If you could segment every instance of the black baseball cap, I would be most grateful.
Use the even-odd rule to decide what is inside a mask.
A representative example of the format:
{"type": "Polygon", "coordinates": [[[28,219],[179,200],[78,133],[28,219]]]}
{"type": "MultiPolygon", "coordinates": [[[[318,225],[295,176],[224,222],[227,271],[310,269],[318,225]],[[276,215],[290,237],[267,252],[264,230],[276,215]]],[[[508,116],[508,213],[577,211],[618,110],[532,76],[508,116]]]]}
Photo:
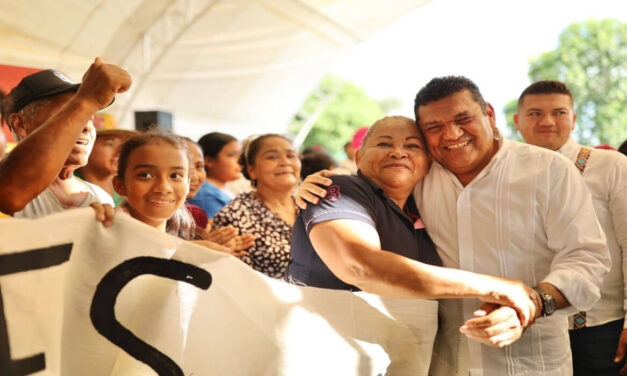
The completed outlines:
{"type": "Polygon", "coordinates": [[[76,92],[80,86],[80,83],[75,83],[66,75],[56,70],[50,69],[34,73],[23,78],[17,86],[11,90],[7,97],[9,105],[5,110],[5,115],[7,119],[11,114],[19,111],[33,101],[61,94],[72,91],[76,92]]]}

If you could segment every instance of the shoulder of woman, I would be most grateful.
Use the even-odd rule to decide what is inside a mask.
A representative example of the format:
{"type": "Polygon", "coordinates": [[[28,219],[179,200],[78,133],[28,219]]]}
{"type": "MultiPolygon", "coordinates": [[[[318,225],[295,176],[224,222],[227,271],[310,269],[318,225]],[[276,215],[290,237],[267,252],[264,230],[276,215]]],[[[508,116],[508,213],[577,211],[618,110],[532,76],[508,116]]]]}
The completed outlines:
{"type": "Polygon", "coordinates": [[[342,186],[359,185],[359,177],[355,175],[335,175],[330,177],[330,178],[333,182],[333,184],[342,186]]]}
{"type": "Polygon", "coordinates": [[[351,196],[368,197],[372,196],[372,190],[368,182],[363,178],[359,176],[355,175],[336,175],[331,177],[333,184],[326,188],[328,190],[340,192],[343,194],[345,193],[351,196]]]}

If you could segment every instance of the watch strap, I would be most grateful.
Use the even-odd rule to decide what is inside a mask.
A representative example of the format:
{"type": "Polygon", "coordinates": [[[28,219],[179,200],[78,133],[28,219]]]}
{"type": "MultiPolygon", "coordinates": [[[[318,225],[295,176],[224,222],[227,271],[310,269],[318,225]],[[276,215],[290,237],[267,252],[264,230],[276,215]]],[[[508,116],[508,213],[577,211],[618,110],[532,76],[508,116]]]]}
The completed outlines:
{"type": "Polygon", "coordinates": [[[544,290],[536,286],[532,288],[539,294],[542,302],[542,309],[541,316],[546,317],[552,315],[556,309],[556,303],[554,298],[551,294],[544,290]]]}

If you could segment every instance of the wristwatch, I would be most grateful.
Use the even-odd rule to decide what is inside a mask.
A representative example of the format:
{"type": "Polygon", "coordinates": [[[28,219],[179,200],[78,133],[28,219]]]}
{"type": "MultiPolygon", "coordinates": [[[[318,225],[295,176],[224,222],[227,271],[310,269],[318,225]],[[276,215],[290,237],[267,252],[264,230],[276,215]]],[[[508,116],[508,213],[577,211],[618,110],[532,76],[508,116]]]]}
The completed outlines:
{"type": "Polygon", "coordinates": [[[557,307],[556,306],[556,302],[553,296],[549,293],[542,289],[538,287],[532,287],[539,295],[541,299],[542,303],[542,310],[541,315],[544,317],[552,315],[555,311],[557,307]]]}

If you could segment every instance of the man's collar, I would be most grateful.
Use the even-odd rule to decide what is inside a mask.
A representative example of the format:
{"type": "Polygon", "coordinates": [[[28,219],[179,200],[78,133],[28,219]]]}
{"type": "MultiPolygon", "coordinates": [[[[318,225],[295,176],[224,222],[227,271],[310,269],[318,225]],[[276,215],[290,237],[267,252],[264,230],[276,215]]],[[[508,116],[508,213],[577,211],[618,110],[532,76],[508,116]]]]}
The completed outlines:
{"type": "Polygon", "coordinates": [[[557,151],[558,152],[564,155],[569,156],[574,153],[577,152],[580,147],[575,140],[571,137],[569,137],[568,141],[561,146],[557,151]]]}
{"type": "MultiPolygon", "coordinates": [[[[504,156],[508,150],[511,146],[512,141],[504,138],[500,131],[496,127],[495,129],[494,140],[496,141],[497,149],[490,159],[488,163],[483,168],[473,179],[467,186],[471,184],[476,180],[480,179],[491,171],[504,156]]],[[[464,187],[454,173],[444,166],[438,162],[434,161],[433,163],[437,165],[447,173],[451,177],[453,181],[460,189],[464,189],[464,187]]]]}
{"type": "Polygon", "coordinates": [[[498,129],[495,129],[496,133],[497,146],[498,148],[488,163],[477,176],[473,180],[480,178],[485,175],[489,173],[498,163],[504,157],[507,152],[511,147],[512,141],[505,138],[498,129]]]}
{"type": "Polygon", "coordinates": [[[505,149],[509,148],[509,144],[498,128],[494,128],[495,135],[494,135],[497,145],[497,149],[493,155],[489,164],[488,165],[492,162],[492,160],[498,159],[502,158],[503,153],[505,149]]]}

